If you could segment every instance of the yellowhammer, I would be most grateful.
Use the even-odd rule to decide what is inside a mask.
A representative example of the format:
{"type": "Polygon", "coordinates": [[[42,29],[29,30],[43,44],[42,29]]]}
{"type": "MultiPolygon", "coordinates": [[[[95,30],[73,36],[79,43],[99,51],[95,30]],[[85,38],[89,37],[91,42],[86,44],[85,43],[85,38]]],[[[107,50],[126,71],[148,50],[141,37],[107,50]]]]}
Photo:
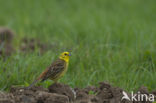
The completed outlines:
{"type": "Polygon", "coordinates": [[[27,86],[28,89],[32,87],[33,85],[39,81],[43,82],[44,81],[48,79],[50,79],[54,81],[55,82],[57,82],[66,72],[68,68],[69,59],[70,53],[68,52],[64,52],[62,53],[61,53],[60,57],[58,58],[60,59],[58,59],[54,62],[43,72],[41,74],[28,88],[27,86]]]}

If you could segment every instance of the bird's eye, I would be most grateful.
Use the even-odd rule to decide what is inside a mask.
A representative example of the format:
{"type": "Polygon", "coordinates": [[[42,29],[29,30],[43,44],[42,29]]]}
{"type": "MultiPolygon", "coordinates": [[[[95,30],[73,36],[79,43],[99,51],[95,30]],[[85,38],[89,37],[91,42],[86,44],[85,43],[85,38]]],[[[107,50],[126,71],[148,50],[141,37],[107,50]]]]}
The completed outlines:
{"type": "Polygon", "coordinates": [[[64,55],[67,56],[66,52],[64,55]]]}

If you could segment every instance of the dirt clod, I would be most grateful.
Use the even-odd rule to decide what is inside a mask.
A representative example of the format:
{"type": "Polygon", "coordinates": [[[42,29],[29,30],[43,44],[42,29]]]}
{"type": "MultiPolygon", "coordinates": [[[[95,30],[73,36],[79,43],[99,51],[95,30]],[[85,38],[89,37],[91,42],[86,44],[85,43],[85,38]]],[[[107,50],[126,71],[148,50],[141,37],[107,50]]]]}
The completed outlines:
{"type": "Polygon", "coordinates": [[[54,45],[53,45],[49,43],[44,43],[39,40],[40,39],[32,38],[26,38],[26,37],[22,39],[21,42],[20,49],[21,51],[27,53],[25,52],[30,52],[35,50],[38,49],[39,49],[39,50],[41,54],[45,52],[46,51],[50,50],[50,49],[54,48],[54,45]]]}
{"type": "Polygon", "coordinates": [[[4,27],[0,27],[0,43],[6,41],[7,43],[11,42],[14,36],[14,35],[13,31],[9,29],[4,27]]]}
{"type": "Polygon", "coordinates": [[[52,84],[49,88],[49,92],[51,93],[55,93],[67,96],[67,98],[68,96],[70,101],[74,101],[74,94],[72,90],[72,88],[67,85],[62,84],[58,83],[54,83],[56,84],[52,84]]]}
{"type": "Polygon", "coordinates": [[[36,93],[39,95],[36,96],[37,102],[38,103],[69,103],[69,98],[67,96],[54,93],[49,93],[41,91],[36,93]]]}
{"type": "Polygon", "coordinates": [[[0,92],[0,103],[15,103],[15,99],[14,101],[15,97],[12,95],[14,94],[8,93],[0,92]]]}
{"type": "MultiPolygon", "coordinates": [[[[76,88],[73,90],[70,86],[58,83],[54,84],[53,84],[47,89],[41,87],[35,86],[30,89],[28,89],[20,87],[13,87],[10,89],[10,93],[8,93],[0,92],[0,103],[151,103],[153,102],[146,101],[144,100],[140,102],[136,101],[129,101],[125,99],[123,100],[120,99],[123,97],[122,91],[123,93],[123,90],[117,87],[114,87],[108,83],[104,82],[103,82],[101,83],[100,83],[99,87],[91,86],[81,89],[80,88],[76,88]]],[[[156,98],[156,91],[149,92],[147,88],[143,86],[138,89],[138,90],[140,94],[147,94],[149,95],[151,93],[155,95],[156,98]]],[[[131,98],[128,92],[127,95],[131,98]]]]}
{"type": "Polygon", "coordinates": [[[8,29],[9,28],[0,27],[0,56],[9,56],[15,51],[12,45],[12,40],[14,36],[14,32],[13,34],[12,30],[8,29]]]}

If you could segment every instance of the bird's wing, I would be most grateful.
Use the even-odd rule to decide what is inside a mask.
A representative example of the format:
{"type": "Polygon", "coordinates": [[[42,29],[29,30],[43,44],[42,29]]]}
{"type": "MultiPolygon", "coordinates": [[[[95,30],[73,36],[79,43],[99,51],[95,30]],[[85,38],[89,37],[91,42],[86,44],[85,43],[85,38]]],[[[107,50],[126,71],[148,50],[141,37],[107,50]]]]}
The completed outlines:
{"type": "Polygon", "coordinates": [[[59,73],[65,68],[65,61],[59,59],[54,62],[52,64],[47,70],[45,74],[43,74],[41,82],[42,81],[43,81],[51,77],[54,77],[59,73]]]}
{"type": "Polygon", "coordinates": [[[54,77],[58,74],[63,70],[64,70],[65,66],[65,61],[59,59],[57,60],[56,61],[52,63],[52,65],[43,72],[41,74],[29,87],[26,88],[28,89],[32,87],[32,86],[40,80],[43,82],[45,80],[51,77],[53,78],[54,77]]]}

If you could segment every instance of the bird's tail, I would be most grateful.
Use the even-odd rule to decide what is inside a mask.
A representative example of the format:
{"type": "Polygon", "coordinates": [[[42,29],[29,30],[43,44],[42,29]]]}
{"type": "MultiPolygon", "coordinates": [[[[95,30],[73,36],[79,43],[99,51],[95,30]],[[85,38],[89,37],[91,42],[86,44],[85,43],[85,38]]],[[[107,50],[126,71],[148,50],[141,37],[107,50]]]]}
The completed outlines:
{"type": "Polygon", "coordinates": [[[45,69],[47,70],[42,73],[41,74],[34,82],[33,80],[33,83],[29,86],[26,88],[29,89],[34,86],[37,82],[41,80],[42,82],[46,79],[43,78],[46,74],[48,70],[49,69],[45,69]]]}
{"type": "Polygon", "coordinates": [[[33,84],[31,84],[27,87],[25,88],[28,89],[29,89],[33,87],[39,80],[37,78],[36,80],[31,83],[33,84]]]}
{"type": "Polygon", "coordinates": [[[36,80],[32,82],[33,83],[29,85],[26,89],[29,89],[33,87],[41,78],[41,76],[39,76],[36,80]]]}

